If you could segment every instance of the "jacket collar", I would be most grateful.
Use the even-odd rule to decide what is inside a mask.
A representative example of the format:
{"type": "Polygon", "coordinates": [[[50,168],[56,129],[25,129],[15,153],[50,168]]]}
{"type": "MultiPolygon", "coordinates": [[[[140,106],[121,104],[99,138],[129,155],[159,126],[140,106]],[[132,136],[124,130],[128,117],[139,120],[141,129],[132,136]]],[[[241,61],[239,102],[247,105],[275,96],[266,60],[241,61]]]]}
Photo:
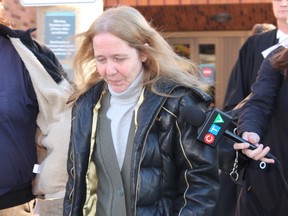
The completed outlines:
{"type": "Polygon", "coordinates": [[[35,28],[31,28],[25,31],[24,30],[20,30],[12,29],[6,25],[0,24],[0,35],[7,38],[9,37],[14,38],[20,38],[22,42],[23,41],[31,43],[33,41],[31,37],[31,33],[37,29],[35,28]]]}
{"type": "MultiPolygon", "coordinates": [[[[135,138],[136,138],[135,142],[137,143],[136,146],[144,144],[143,140],[147,131],[151,126],[155,120],[167,98],[168,97],[161,96],[154,93],[146,89],[144,93],[144,99],[142,104],[140,105],[137,117],[138,126],[142,127],[137,129],[135,138]]],[[[157,83],[156,87],[158,91],[165,94],[170,95],[173,90],[178,86],[174,84],[173,83],[163,79],[162,79],[157,82],[157,83]]]]}

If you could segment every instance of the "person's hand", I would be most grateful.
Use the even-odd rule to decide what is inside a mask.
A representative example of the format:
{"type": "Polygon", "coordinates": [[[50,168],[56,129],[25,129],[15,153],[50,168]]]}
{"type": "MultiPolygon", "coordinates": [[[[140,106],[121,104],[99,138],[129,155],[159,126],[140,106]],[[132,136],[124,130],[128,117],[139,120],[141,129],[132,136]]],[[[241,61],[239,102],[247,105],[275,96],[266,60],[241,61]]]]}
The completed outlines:
{"type": "Polygon", "coordinates": [[[249,143],[235,143],[233,147],[234,147],[235,150],[242,150],[242,153],[254,160],[260,160],[267,163],[272,163],[276,162],[272,159],[268,158],[265,157],[268,152],[270,151],[270,147],[266,146],[265,148],[263,145],[264,144],[258,144],[259,140],[260,142],[260,138],[257,133],[251,132],[244,132],[242,136],[242,138],[248,141],[256,146],[257,148],[253,150],[249,149],[249,143]]]}

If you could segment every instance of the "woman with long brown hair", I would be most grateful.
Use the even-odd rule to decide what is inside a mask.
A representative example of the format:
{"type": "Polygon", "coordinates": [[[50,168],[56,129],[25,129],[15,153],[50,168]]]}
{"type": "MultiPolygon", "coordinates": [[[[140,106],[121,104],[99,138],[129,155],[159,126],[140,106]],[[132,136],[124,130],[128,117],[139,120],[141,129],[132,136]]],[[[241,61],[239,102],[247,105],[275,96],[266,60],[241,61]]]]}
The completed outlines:
{"type": "Polygon", "coordinates": [[[186,122],[182,111],[184,107],[191,107],[191,116],[196,115],[197,111],[204,112],[210,105],[211,97],[200,89],[205,86],[199,81],[199,72],[195,63],[177,55],[172,48],[164,39],[145,19],[136,9],[126,6],[121,6],[113,8],[109,8],[94,21],[88,30],[80,35],[81,40],[74,61],[74,68],[80,80],[77,90],[71,99],[75,100],[72,115],[72,124],[68,168],[69,176],[64,204],[64,215],[77,216],[85,215],[110,216],[129,216],[152,215],[156,216],[189,215],[206,216],[210,215],[215,205],[218,194],[219,185],[217,159],[217,151],[209,146],[197,141],[197,127],[186,122]]]}

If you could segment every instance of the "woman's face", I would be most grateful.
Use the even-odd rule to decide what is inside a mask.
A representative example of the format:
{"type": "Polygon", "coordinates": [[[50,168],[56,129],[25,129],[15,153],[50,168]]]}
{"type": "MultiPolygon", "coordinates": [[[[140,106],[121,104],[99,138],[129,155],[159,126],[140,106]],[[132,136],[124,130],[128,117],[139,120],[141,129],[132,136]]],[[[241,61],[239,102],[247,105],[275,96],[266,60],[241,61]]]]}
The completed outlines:
{"type": "Polygon", "coordinates": [[[141,57],[139,53],[136,49],[129,46],[127,42],[109,33],[102,33],[93,37],[93,44],[94,54],[96,61],[96,66],[99,73],[107,83],[114,91],[119,93],[125,91],[129,86],[136,78],[138,74],[142,72],[142,64],[146,59],[145,55],[141,57]]]}

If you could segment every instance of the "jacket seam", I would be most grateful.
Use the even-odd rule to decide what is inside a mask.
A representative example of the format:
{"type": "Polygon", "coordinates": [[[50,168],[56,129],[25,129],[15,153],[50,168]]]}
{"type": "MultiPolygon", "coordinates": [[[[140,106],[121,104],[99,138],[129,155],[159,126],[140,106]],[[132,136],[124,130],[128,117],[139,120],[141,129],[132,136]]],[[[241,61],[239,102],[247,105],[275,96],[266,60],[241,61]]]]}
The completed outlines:
{"type": "MultiPolygon", "coordinates": [[[[149,127],[146,134],[145,135],[144,144],[142,149],[141,154],[140,160],[138,165],[137,180],[135,188],[137,189],[139,184],[139,176],[141,161],[143,157],[145,147],[147,142],[146,141],[149,134],[149,132],[153,126],[155,121],[156,121],[156,119],[162,108],[164,108],[163,105],[164,104],[166,100],[163,100],[163,101],[159,107],[159,108],[149,127]]],[[[137,215],[137,207],[136,209],[137,205],[137,200],[138,194],[136,189],[135,194],[134,210],[135,214],[133,215],[137,215]]],[[[134,118],[137,119],[137,117],[134,118]]],[[[141,105],[140,103],[139,106],[141,105]]],[[[144,94],[144,91],[143,92],[144,94]]]]}
{"type": "MultiPolygon", "coordinates": [[[[184,147],[182,141],[182,134],[179,126],[177,121],[175,122],[179,135],[179,141],[181,149],[185,159],[189,165],[192,170],[193,166],[189,160],[185,152],[184,147]]],[[[187,171],[186,169],[184,176],[185,176],[185,180],[187,187],[183,195],[184,204],[178,214],[179,215],[181,215],[181,213],[183,209],[187,204],[186,195],[190,185],[189,184],[187,180],[187,171]]],[[[164,110],[171,115],[174,116],[176,120],[178,119],[177,115],[176,115],[172,112],[166,108],[164,106],[163,108],[164,110]]]]}

